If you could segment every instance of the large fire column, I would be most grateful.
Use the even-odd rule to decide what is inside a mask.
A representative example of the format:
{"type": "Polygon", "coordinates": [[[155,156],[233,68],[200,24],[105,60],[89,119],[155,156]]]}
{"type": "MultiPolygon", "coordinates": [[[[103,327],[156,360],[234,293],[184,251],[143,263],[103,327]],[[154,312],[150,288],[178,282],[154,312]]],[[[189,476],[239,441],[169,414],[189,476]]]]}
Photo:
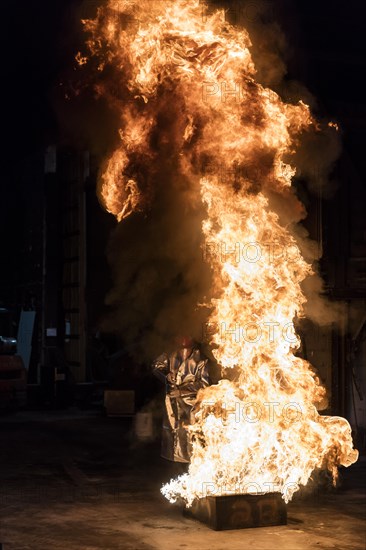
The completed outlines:
{"type": "Polygon", "coordinates": [[[198,0],[183,0],[163,2],[110,0],[99,12],[95,20],[86,21],[88,56],[76,56],[81,66],[92,58],[102,76],[97,91],[109,100],[118,114],[120,141],[106,162],[100,181],[99,194],[105,208],[121,221],[134,212],[148,209],[154,195],[153,180],[158,178],[168,150],[177,169],[166,185],[184,176],[187,188],[186,200],[200,202],[203,213],[204,259],[212,268],[213,288],[207,304],[211,312],[207,325],[207,334],[218,362],[225,370],[233,369],[237,375],[199,392],[195,424],[189,427],[193,448],[189,472],[165,485],[161,491],[172,502],[182,498],[190,506],[201,499],[234,495],[280,494],[287,503],[299,488],[306,484],[315,468],[329,469],[335,482],[339,465],[348,466],[357,460],[358,453],[353,449],[350,426],[344,418],[319,415],[318,410],[324,409],[325,391],[309,362],[296,355],[300,342],[293,323],[303,316],[307,299],[301,284],[310,277],[317,279],[312,266],[318,254],[298,223],[307,216],[304,206],[295,194],[292,184],[296,171],[296,153],[304,135],[337,132],[336,124],[318,124],[304,102],[286,103],[276,93],[257,82],[248,33],[227,23],[222,9],[209,14],[198,0]]]}

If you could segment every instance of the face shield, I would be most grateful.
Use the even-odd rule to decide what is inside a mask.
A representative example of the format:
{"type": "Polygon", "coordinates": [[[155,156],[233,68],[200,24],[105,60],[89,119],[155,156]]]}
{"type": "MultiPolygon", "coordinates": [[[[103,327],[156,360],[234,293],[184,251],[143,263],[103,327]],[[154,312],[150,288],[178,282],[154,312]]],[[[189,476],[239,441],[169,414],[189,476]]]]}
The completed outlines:
{"type": "Polygon", "coordinates": [[[180,350],[180,354],[183,360],[185,360],[189,357],[192,352],[192,347],[185,347],[180,350]]]}
{"type": "Polygon", "coordinates": [[[194,345],[193,339],[189,336],[178,336],[176,339],[177,346],[179,350],[179,353],[183,361],[184,360],[186,359],[191,355],[194,345]]]}

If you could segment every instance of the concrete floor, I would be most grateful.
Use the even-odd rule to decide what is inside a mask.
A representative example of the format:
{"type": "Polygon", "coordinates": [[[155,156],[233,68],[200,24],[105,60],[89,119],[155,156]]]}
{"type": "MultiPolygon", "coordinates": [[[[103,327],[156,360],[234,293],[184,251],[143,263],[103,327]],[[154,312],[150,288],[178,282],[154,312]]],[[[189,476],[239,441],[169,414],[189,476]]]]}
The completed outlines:
{"type": "Polygon", "coordinates": [[[288,506],[288,526],[216,532],[194,520],[183,517],[180,507],[170,505],[160,494],[159,489],[163,481],[170,479],[169,465],[159,458],[159,442],[146,445],[135,442],[131,420],[106,418],[94,413],[68,411],[64,412],[20,412],[14,415],[0,417],[1,443],[0,466],[1,476],[0,504],[1,508],[0,541],[3,550],[177,550],[273,550],[277,549],[300,550],[323,549],[360,550],[365,548],[365,456],[349,469],[341,469],[341,487],[336,490],[315,490],[314,495],[299,495],[288,506]]]}

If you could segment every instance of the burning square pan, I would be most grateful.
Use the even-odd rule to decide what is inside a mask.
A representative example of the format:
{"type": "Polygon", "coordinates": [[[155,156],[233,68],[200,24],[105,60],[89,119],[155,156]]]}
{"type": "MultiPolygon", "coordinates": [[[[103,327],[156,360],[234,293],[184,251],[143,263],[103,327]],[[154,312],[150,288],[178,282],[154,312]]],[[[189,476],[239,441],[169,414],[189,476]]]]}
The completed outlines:
{"type": "Polygon", "coordinates": [[[191,517],[197,519],[206,524],[213,530],[223,530],[261,527],[287,524],[287,510],[286,505],[282,498],[281,493],[267,493],[269,494],[255,495],[245,494],[217,496],[210,496],[194,501],[191,508],[184,510],[184,516],[191,517]]]}

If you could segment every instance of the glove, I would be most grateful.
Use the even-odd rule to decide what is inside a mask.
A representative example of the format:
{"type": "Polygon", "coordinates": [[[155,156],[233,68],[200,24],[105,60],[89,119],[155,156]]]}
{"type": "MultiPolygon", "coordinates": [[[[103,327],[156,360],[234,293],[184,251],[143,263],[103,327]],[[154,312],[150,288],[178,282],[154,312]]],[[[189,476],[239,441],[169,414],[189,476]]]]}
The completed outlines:
{"type": "Polygon", "coordinates": [[[169,397],[179,397],[180,395],[180,390],[178,388],[174,388],[173,390],[168,393],[169,397]]]}
{"type": "Polygon", "coordinates": [[[173,373],[169,372],[166,377],[166,380],[168,384],[175,385],[175,377],[173,373]]]}

